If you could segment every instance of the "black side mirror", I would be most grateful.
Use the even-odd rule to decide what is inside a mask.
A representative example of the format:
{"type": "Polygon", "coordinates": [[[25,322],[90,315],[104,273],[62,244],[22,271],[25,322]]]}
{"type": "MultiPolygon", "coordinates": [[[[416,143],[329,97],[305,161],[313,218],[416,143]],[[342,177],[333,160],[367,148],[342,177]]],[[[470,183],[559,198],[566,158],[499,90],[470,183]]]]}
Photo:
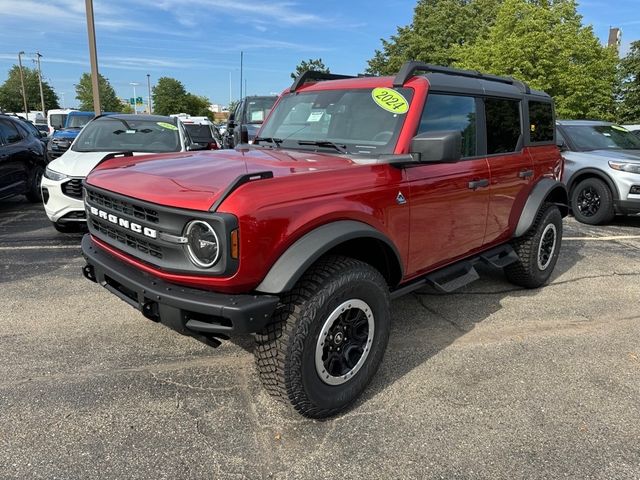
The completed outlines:
{"type": "Polygon", "coordinates": [[[197,143],[193,143],[189,145],[186,148],[187,151],[196,151],[205,150],[208,148],[207,145],[202,145],[197,143]]]}
{"type": "Polygon", "coordinates": [[[568,150],[568,146],[567,145],[564,141],[561,141],[557,143],[557,145],[561,152],[567,151],[568,150]]]}
{"type": "Polygon", "coordinates": [[[417,162],[424,163],[441,163],[439,162],[453,163],[459,161],[462,157],[462,138],[461,131],[445,131],[429,132],[417,135],[412,139],[411,146],[411,153],[417,162]]]}

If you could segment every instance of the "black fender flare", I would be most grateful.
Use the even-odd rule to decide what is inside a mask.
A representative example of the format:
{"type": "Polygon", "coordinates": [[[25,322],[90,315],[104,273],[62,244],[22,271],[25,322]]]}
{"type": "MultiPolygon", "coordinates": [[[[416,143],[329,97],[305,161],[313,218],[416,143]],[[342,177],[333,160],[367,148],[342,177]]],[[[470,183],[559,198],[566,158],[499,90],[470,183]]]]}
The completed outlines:
{"type": "Polygon", "coordinates": [[[597,178],[605,182],[608,186],[612,193],[614,200],[620,199],[620,195],[617,186],[610,176],[601,170],[595,168],[591,168],[587,167],[589,168],[584,168],[575,172],[568,181],[567,186],[568,190],[570,193],[577,183],[578,178],[584,175],[589,175],[597,178]]]}
{"type": "Polygon", "coordinates": [[[523,235],[530,229],[534,222],[539,210],[547,198],[553,197],[553,203],[561,207],[561,212],[563,217],[567,215],[569,208],[568,204],[569,202],[567,190],[564,184],[559,181],[549,178],[543,178],[534,186],[527,199],[514,233],[514,237],[519,237],[523,235]]]}
{"type": "Polygon", "coordinates": [[[394,253],[402,274],[402,264],[400,255],[396,247],[390,239],[380,231],[369,225],[362,222],[349,220],[342,220],[323,225],[307,233],[294,242],[278,259],[272,266],[265,277],[255,290],[261,293],[279,294],[291,290],[297,282],[313,263],[333,248],[347,241],[362,238],[379,240],[385,243],[394,253]]]}

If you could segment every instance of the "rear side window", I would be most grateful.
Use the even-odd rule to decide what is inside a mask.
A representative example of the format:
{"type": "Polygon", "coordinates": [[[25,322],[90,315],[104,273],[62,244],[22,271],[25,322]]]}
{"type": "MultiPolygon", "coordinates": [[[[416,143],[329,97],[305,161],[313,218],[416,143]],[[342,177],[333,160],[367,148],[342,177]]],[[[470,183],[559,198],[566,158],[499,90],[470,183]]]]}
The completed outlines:
{"type": "Polygon", "coordinates": [[[521,134],[520,107],[520,101],[516,100],[486,98],[485,103],[487,141],[487,155],[510,153],[517,151],[519,141],[521,134]]]}
{"type": "Polygon", "coordinates": [[[529,101],[529,117],[530,139],[531,142],[552,142],[554,138],[554,125],[552,107],[551,103],[543,102],[529,101]]]}
{"type": "Polygon", "coordinates": [[[15,126],[11,122],[0,120],[0,138],[2,138],[5,144],[18,143],[22,138],[15,126]]]}
{"type": "Polygon", "coordinates": [[[462,136],[462,153],[463,157],[472,157],[477,154],[476,145],[476,102],[474,97],[434,94],[429,94],[423,114],[419,126],[418,133],[456,130],[461,132],[462,136]]]}

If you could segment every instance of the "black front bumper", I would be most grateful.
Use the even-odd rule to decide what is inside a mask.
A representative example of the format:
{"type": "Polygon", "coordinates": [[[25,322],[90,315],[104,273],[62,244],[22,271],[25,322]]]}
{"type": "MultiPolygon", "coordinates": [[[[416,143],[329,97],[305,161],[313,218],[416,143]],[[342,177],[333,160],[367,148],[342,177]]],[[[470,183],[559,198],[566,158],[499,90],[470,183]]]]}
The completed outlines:
{"type": "Polygon", "coordinates": [[[88,233],[82,238],[82,252],[88,263],[83,269],[84,276],[90,280],[98,283],[123,300],[142,312],[145,317],[162,323],[180,333],[215,342],[214,337],[227,338],[231,336],[256,332],[262,330],[269,322],[279,300],[278,296],[242,294],[224,294],[175,285],[140,271],[124,263],[103,250],[94,243],[88,233]]]}
{"type": "Polygon", "coordinates": [[[619,200],[615,200],[614,203],[616,212],[622,214],[630,215],[632,214],[636,214],[640,213],[640,200],[625,200],[627,201],[619,200]]]}

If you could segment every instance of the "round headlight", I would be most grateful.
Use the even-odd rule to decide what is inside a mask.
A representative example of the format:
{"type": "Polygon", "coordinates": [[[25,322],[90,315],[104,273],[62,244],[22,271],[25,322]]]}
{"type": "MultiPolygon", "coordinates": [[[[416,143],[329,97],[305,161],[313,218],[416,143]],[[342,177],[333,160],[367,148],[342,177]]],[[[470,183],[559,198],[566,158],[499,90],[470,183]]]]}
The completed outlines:
{"type": "Polygon", "coordinates": [[[197,267],[207,268],[213,266],[217,261],[219,257],[219,243],[218,238],[214,230],[208,223],[198,220],[194,220],[189,223],[186,228],[185,235],[187,239],[187,249],[191,260],[197,267]]]}

